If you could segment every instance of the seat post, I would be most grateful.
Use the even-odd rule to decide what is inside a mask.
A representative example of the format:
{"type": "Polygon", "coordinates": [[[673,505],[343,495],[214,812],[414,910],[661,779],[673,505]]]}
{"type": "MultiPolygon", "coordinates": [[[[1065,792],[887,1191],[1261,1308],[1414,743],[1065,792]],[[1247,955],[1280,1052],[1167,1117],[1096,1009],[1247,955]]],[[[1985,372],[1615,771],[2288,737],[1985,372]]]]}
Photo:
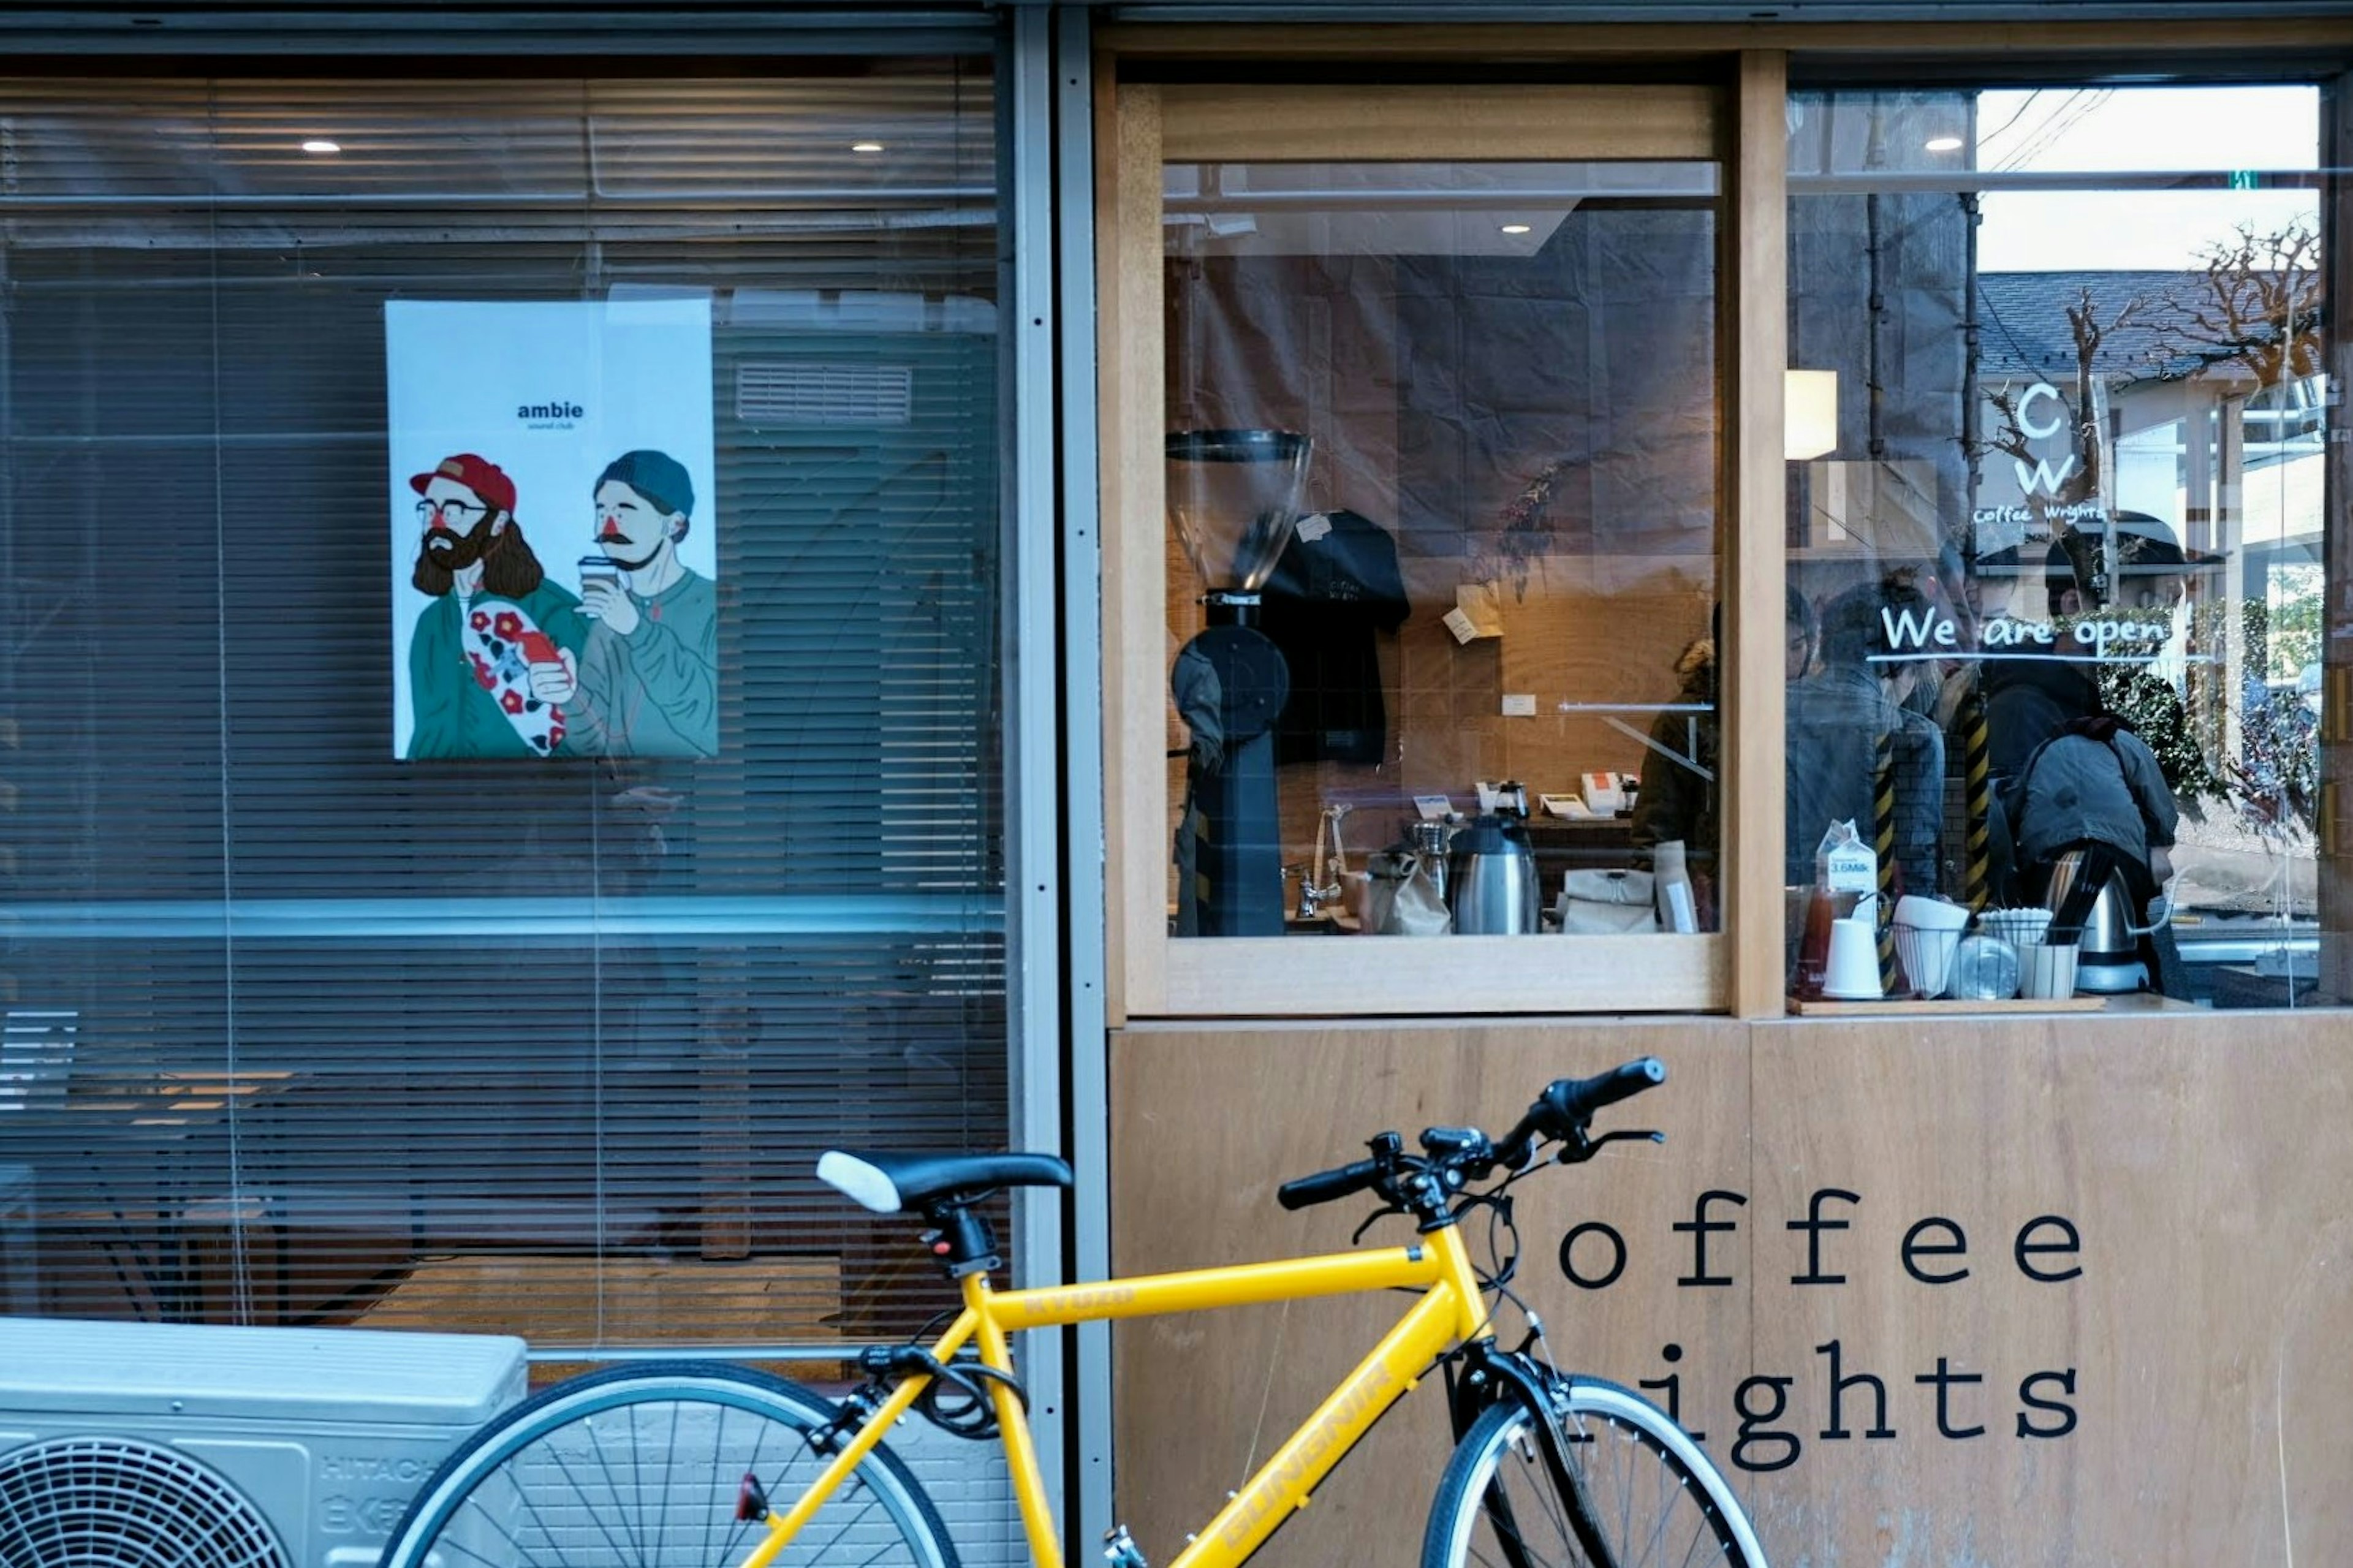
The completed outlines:
{"type": "Polygon", "coordinates": [[[926,1207],[926,1216],[935,1228],[923,1234],[923,1242],[939,1260],[947,1277],[955,1279],[1003,1267],[991,1224],[971,1209],[986,1194],[955,1194],[937,1200],[926,1207]]]}

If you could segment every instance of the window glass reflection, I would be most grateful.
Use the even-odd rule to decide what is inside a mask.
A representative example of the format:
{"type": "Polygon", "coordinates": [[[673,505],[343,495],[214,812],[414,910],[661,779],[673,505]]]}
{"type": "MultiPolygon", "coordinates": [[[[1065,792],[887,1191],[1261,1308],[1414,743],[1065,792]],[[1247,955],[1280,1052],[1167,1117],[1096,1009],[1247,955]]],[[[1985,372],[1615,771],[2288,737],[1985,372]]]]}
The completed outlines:
{"type": "MultiPolygon", "coordinates": [[[[1823,628],[1813,665],[1789,689],[1788,873],[1794,911],[1811,901],[1816,841],[1844,819],[1873,852],[1867,887],[1839,889],[1833,916],[1873,896],[1885,993],[1917,994],[1894,948],[1906,898],[1963,904],[2014,947],[2073,946],[2073,974],[2049,994],[2155,992],[2183,1004],[2292,1005],[2316,998],[2318,930],[2345,922],[2318,898],[2319,703],[2331,547],[2322,477],[2327,423],[2317,90],[2297,87],[1817,93],[1794,100],[1790,149],[1791,365],[1833,386],[1826,445],[1801,451],[1793,375],[1788,528],[1790,584],[1823,628]],[[1842,655],[1834,626],[1859,602],[1870,609],[1842,655]]],[[[1806,957],[1804,922],[1793,921],[1793,973],[1806,957]]]]}
{"type": "Polygon", "coordinates": [[[1177,164],[1166,168],[1170,921],[1179,935],[1520,934],[1712,930],[1717,838],[1715,618],[1717,502],[1716,167],[1705,163],[1177,164]]]}

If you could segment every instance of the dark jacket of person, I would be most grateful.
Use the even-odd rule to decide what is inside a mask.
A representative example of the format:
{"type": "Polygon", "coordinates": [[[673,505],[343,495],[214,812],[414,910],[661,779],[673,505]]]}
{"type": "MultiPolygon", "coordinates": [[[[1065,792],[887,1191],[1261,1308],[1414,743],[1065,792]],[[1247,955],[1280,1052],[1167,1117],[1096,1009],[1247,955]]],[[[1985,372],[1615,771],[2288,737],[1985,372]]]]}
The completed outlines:
{"type": "Polygon", "coordinates": [[[2014,778],[2031,753],[2069,721],[2098,714],[2103,707],[2093,666],[2053,656],[2014,658],[1984,663],[1980,689],[1985,702],[1989,763],[1992,774],[2014,778]]]}
{"type": "MultiPolygon", "coordinates": [[[[2076,721],[2036,751],[2013,786],[2010,806],[2018,857],[2022,866],[2042,868],[2067,848],[2095,843],[2113,847],[2147,876],[2150,849],[2173,846],[2179,814],[2155,756],[2134,732],[2111,720],[2076,721]]],[[[2143,884],[2143,895],[2154,890],[2153,877],[2143,884]]]]}
{"type": "Polygon", "coordinates": [[[1788,692],[1785,881],[1795,886],[1813,881],[1816,848],[1832,822],[1852,820],[1866,844],[1874,838],[1873,800],[1882,737],[1888,737],[1896,776],[1894,850],[1903,889],[1926,894],[1937,889],[1937,849],[1943,818],[1944,737],[1934,722],[1892,701],[1870,668],[1832,668],[1791,685],[1788,692]]]}
{"type": "Polygon", "coordinates": [[[1669,711],[1657,714],[1649,731],[1653,745],[1646,753],[1630,826],[1631,844],[1643,849],[1677,839],[1684,843],[1694,868],[1712,863],[1719,843],[1719,725],[1716,712],[1716,658],[1714,640],[1704,639],[1690,646],[1676,664],[1681,683],[1671,702],[1679,707],[1707,707],[1708,711],[1669,711]],[[1708,777],[1673,760],[1668,753],[1691,756],[1708,777]]]}

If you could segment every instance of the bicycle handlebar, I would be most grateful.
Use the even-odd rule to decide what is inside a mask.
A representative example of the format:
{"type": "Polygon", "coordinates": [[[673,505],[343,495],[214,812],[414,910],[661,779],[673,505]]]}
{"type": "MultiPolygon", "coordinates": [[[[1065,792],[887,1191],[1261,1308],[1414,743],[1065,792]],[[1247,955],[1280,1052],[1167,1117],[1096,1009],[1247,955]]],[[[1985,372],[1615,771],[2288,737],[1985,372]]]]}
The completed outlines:
{"type": "Polygon", "coordinates": [[[1381,1176],[1381,1167],[1377,1162],[1367,1159],[1285,1183],[1277,1191],[1278,1205],[1290,1211],[1339,1199],[1367,1189],[1381,1176]]]}
{"type": "MultiPolygon", "coordinates": [[[[1507,1173],[1522,1170],[1540,1139],[1558,1140],[1577,1146],[1562,1154],[1564,1159],[1590,1157],[1598,1141],[1586,1141],[1585,1129],[1595,1112],[1664,1082],[1667,1069],[1655,1057],[1645,1057],[1586,1079],[1562,1079],[1547,1086],[1508,1135],[1498,1143],[1466,1150],[1449,1167],[1482,1178],[1499,1163],[1507,1173]]],[[[1277,1202],[1287,1210],[1295,1210],[1340,1199],[1376,1187],[1403,1168],[1423,1169],[1422,1163],[1400,1165],[1399,1142],[1395,1133],[1385,1133],[1371,1142],[1376,1156],[1287,1182],[1277,1190],[1277,1202]]]]}
{"type": "Polygon", "coordinates": [[[1645,1057],[1585,1079],[1562,1079],[1547,1086],[1510,1133],[1497,1144],[1497,1159],[1508,1170],[1524,1166],[1535,1142],[1541,1137],[1564,1138],[1585,1126],[1596,1111],[1664,1082],[1667,1070],[1655,1057],[1645,1057]]]}

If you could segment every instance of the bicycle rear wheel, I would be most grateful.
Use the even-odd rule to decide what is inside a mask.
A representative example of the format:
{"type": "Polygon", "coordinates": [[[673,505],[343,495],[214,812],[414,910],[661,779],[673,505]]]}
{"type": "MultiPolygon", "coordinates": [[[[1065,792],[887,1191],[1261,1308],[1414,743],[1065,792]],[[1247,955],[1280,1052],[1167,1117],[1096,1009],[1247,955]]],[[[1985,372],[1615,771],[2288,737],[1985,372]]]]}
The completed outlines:
{"type": "MultiPolygon", "coordinates": [[[[1738,1500],[1704,1453],[1656,1407],[1621,1386],[1579,1376],[1571,1380],[1563,1422],[1570,1462],[1583,1479],[1597,1531],[1618,1568],[1767,1567],[1738,1500]]],[[[1507,1401],[1486,1411],[1461,1440],[1441,1478],[1425,1538],[1422,1568],[1549,1568],[1592,1563],[1571,1524],[1572,1501],[1556,1489],[1529,1411],[1507,1401]]]]}
{"type": "MultiPolygon", "coordinates": [[[[759,1475],[775,1509],[787,1510],[828,1461],[810,1447],[807,1434],[831,1419],[834,1405],[787,1380],[724,1363],[679,1363],[610,1369],[565,1381],[503,1414],[463,1444],[423,1486],[393,1534],[379,1568],[734,1568],[758,1542],[762,1525],[734,1519],[739,1486],[747,1470],[759,1475]]],[[[792,1568],[959,1568],[936,1508],[901,1460],[878,1446],[776,1561],[792,1568]]]]}

